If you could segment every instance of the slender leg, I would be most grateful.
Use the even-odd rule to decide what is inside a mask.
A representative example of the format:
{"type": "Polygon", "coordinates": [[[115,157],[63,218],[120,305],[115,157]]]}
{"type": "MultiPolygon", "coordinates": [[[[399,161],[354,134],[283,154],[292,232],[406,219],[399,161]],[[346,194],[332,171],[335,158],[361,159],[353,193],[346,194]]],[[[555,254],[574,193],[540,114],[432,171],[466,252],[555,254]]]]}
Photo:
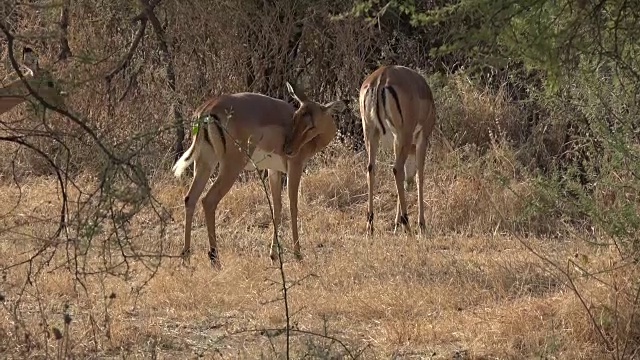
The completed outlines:
{"type": "Polygon", "coordinates": [[[303,166],[299,159],[294,159],[296,160],[289,161],[288,172],[287,190],[289,199],[291,228],[294,247],[294,255],[298,261],[302,259],[298,235],[298,194],[303,166]]]}
{"type": "Polygon", "coordinates": [[[367,225],[367,234],[372,236],[374,231],[373,220],[374,222],[373,195],[375,184],[375,174],[376,160],[380,138],[380,134],[376,127],[369,132],[365,131],[365,140],[368,156],[367,174],[368,190],[368,202],[367,225]]]}
{"type": "Polygon", "coordinates": [[[397,215],[396,223],[394,233],[397,229],[398,222],[404,226],[404,230],[408,232],[410,228],[408,220],[407,208],[404,185],[405,174],[404,173],[404,167],[411,145],[410,141],[411,137],[404,136],[402,137],[397,137],[394,142],[395,160],[393,169],[398,197],[398,203],[400,210],[397,215]]]}
{"type": "Polygon", "coordinates": [[[205,187],[213,169],[217,164],[217,162],[212,164],[207,162],[194,162],[194,176],[187,194],[184,199],[185,209],[184,232],[184,245],[181,254],[183,261],[188,261],[190,256],[191,233],[193,217],[197,202],[205,187]]]}
{"type": "Polygon", "coordinates": [[[215,214],[218,204],[231,188],[246,164],[246,161],[238,161],[234,162],[228,161],[221,161],[219,173],[212,186],[202,200],[206,221],[210,248],[208,255],[212,265],[215,267],[219,266],[218,260],[217,245],[215,229],[215,214]]]}
{"type": "Polygon", "coordinates": [[[416,151],[417,173],[418,179],[417,183],[418,199],[418,216],[420,232],[421,235],[426,235],[426,226],[424,214],[424,199],[423,194],[424,176],[424,172],[426,153],[427,147],[429,142],[427,136],[421,136],[417,145],[416,151]]]}
{"type": "MultiPolygon", "coordinates": [[[[397,229],[397,225],[401,222],[401,218],[402,212],[399,194],[399,192],[397,192],[396,201],[397,205],[396,206],[396,213],[394,223],[394,233],[395,235],[397,229]]],[[[394,152],[395,158],[397,158],[398,150],[398,141],[400,140],[394,140],[394,152]]],[[[395,178],[395,165],[393,169],[394,175],[394,180],[395,178]]],[[[406,164],[405,162],[405,166],[406,168],[406,164]]]]}
{"type": "MultiPolygon", "coordinates": [[[[415,183],[416,169],[417,162],[416,164],[416,151],[410,151],[407,160],[404,167],[405,177],[405,190],[409,192],[415,183]]],[[[415,147],[412,144],[411,148],[415,147]]]]}
{"type": "Polygon", "coordinates": [[[282,200],[281,196],[282,190],[282,173],[276,170],[269,170],[268,174],[269,178],[269,182],[272,199],[273,215],[274,222],[273,237],[270,249],[270,257],[272,262],[275,262],[278,258],[277,251],[278,231],[281,220],[282,200]]]}

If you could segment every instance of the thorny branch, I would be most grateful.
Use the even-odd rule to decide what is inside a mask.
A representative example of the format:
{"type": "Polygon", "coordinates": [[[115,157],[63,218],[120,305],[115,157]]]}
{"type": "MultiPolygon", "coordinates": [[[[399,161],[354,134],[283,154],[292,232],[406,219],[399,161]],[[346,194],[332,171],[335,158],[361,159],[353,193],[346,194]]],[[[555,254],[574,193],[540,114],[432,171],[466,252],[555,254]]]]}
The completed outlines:
{"type": "MultiPolygon", "coordinates": [[[[45,101],[31,86],[20,70],[13,51],[15,37],[1,21],[0,27],[8,42],[8,58],[18,76],[31,95],[48,109],[52,109],[78,125],[99,147],[109,160],[105,164],[103,178],[99,185],[99,189],[78,205],[78,217],[73,224],[79,235],[93,221],[105,220],[105,216],[110,216],[113,223],[113,233],[107,236],[105,241],[116,240],[124,258],[125,266],[128,258],[135,258],[139,260],[146,255],[137,253],[130,240],[126,225],[144,203],[151,201],[151,210],[163,220],[164,217],[154,205],[155,198],[149,191],[150,187],[146,176],[135,162],[132,156],[126,155],[122,157],[110,149],[89,126],[87,120],[73,114],[65,108],[58,108],[45,101]],[[132,210],[125,209],[126,204],[120,205],[118,195],[123,190],[113,183],[115,179],[131,182],[125,184],[125,192],[134,191],[135,205],[132,210]],[[99,200],[93,197],[100,196],[99,200]],[[126,245],[127,251],[123,251],[126,245]],[[121,237],[120,232],[125,238],[121,237]]],[[[84,268],[88,264],[84,258],[92,246],[92,235],[88,237],[86,243],[80,244],[74,239],[70,239],[68,230],[71,225],[69,209],[69,183],[73,183],[64,167],[58,166],[52,157],[29,141],[33,136],[42,136],[51,138],[59,142],[60,140],[49,134],[38,134],[8,136],[0,137],[0,142],[11,142],[34,151],[52,167],[58,180],[58,189],[62,197],[59,226],[52,237],[25,260],[3,267],[4,271],[23,265],[33,268],[36,258],[45,257],[43,264],[49,264],[60,244],[64,244],[67,249],[67,259],[65,264],[75,275],[75,279],[84,287],[79,277],[93,274],[84,268]],[[68,237],[64,243],[52,240],[64,233],[68,237]],[[54,249],[48,256],[42,256],[50,248],[54,249]],[[86,247],[81,250],[79,246],[86,247]]],[[[101,273],[109,273],[109,264],[105,263],[101,273]]],[[[81,193],[77,196],[88,195],[76,186],[81,193]]],[[[158,255],[150,256],[157,260],[162,256],[158,255]]],[[[29,283],[30,272],[26,278],[29,283]]],[[[163,225],[159,231],[164,231],[163,225]]],[[[62,145],[69,152],[66,145],[62,145]]]]}
{"type": "Polygon", "coordinates": [[[0,30],[4,33],[7,40],[8,53],[8,57],[14,70],[18,75],[20,79],[31,95],[48,109],[53,110],[58,113],[65,116],[76,124],[81,127],[84,132],[95,142],[110,160],[117,164],[122,164],[121,160],[101,141],[95,131],[88,126],[86,121],[81,120],[79,117],[69,112],[68,110],[60,108],[49,103],[40,96],[31,86],[20,70],[19,72],[20,67],[15,58],[15,55],[13,50],[15,37],[8,29],[4,23],[0,22],[0,30]]]}

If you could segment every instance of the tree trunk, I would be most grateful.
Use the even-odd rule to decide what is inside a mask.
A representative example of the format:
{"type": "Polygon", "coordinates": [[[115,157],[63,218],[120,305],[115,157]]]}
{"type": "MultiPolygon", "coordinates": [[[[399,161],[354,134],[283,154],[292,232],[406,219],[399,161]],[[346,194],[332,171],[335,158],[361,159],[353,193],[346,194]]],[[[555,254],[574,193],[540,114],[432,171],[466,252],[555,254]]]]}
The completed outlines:
{"type": "Polygon", "coordinates": [[[58,59],[63,61],[68,59],[72,54],[68,41],[69,12],[71,0],[64,0],[62,7],[60,20],[59,25],[61,31],[60,38],[60,50],[58,55],[58,59]]]}
{"type": "MultiPolygon", "coordinates": [[[[160,50],[163,55],[165,63],[165,71],[168,85],[172,95],[176,95],[176,80],[174,58],[169,48],[165,33],[163,27],[153,11],[153,7],[159,3],[159,0],[155,0],[151,5],[148,0],[139,0],[145,10],[145,13],[153,28],[157,38],[160,50]]],[[[175,131],[174,154],[174,162],[180,158],[184,152],[184,147],[183,142],[185,137],[184,122],[181,114],[178,108],[177,99],[172,98],[172,111],[174,119],[175,131]]]]}

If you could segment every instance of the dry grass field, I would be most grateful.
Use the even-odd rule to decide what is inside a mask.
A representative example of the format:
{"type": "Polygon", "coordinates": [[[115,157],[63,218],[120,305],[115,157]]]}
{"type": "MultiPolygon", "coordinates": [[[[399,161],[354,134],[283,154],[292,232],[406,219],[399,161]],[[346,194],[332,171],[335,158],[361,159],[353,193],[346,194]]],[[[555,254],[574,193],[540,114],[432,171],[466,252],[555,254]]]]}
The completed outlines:
{"type": "MultiPolygon", "coordinates": [[[[376,236],[365,238],[366,181],[362,156],[335,156],[321,166],[316,161],[302,180],[300,212],[301,238],[304,260],[298,264],[286,251],[284,269],[289,284],[288,303],[293,330],[290,334],[291,358],[433,359],[597,359],[605,357],[600,337],[566,278],[524,246],[523,242],[573,275],[577,272],[567,261],[577,257],[587,259],[590,269],[616,261],[616,253],[569,236],[541,238],[519,237],[513,217],[525,207],[528,182],[513,180],[508,188],[498,185],[487,173],[487,163],[471,162],[463,174],[445,169],[451,160],[444,156],[429,166],[426,184],[427,219],[431,232],[426,238],[391,233],[396,200],[389,164],[382,160],[376,199],[376,236]]],[[[206,234],[200,206],[196,212],[192,261],[185,267],[177,257],[182,245],[182,199],[188,183],[166,176],[154,184],[155,197],[170,211],[172,219],[163,235],[150,211],[144,210],[131,223],[132,237],[138,246],[168,255],[156,267],[130,257],[128,277],[100,274],[76,278],[64,265],[69,247],[61,243],[50,264],[37,274],[14,307],[30,266],[17,267],[4,272],[0,290],[4,296],[0,319],[0,350],[6,359],[54,357],[107,359],[284,358],[286,350],[285,317],[280,271],[268,261],[268,247],[271,235],[269,207],[258,179],[238,182],[217,210],[222,270],[214,271],[208,263],[206,234]],[[65,314],[72,320],[65,326],[65,314]]],[[[41,244],[36,238],[58,214],[54,210],[59,198],[54,179],[33,178],[25,183],[21,192],[7,182],[0,192],[5,233],[0,246],[1,268],[30,256],[41,244]],[[11,241],[33,236],[33,243],[11,241]]],[[[603,306],[597,324],[604,326],[610,293],[601,282],[604,278],[573,276],[572,281],[593,307],[603,306]]],[[[70,265],[88,270],[105,259],[104,254],[84,257],[86,263],[70,265]]],[[[282,240],[285,246],[291,245],[286,196],[282,240]]],[[[415,192],[410,192],[410,221],[415,221],[415,192]]],[[[117,247],[105,251],[117,258],[117,247]]]]}

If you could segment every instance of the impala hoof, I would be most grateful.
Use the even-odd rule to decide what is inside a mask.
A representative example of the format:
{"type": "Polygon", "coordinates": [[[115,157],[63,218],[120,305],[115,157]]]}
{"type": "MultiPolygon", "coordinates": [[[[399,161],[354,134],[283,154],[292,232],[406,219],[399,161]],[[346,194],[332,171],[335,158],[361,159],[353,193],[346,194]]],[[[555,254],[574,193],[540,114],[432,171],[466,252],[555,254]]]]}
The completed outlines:
{"type": "Polygon", "coordinates": [[[367,236],[373,236],[374,230],[373,223],[374,219],[374,215],[373,212],[371,212],[367,214],[367,236]]]}
{"type": "Polygon", "coordinates": [[[218,257],[218,253],[216,248],[211,248],[208,253],[208,256],[212,267],[216,269],[218,269],[221,267],[220,264],[218,257]]]}
{"type": "Polygon", "coordinates": [[[419,225],[419,232],[421,236],[425,236],[427,235],[427,231],[426,224],[421,222],[419,225]]]}
{"type": "Polygon", "coordinates": [[[180,254],[180,255],[182,259],[182,264],[188,264],[190,260],[190,257],[191,253],[190,249],[183,249],[180,254]]]}
{"type": "Polygon", "coordinates": [[[404,185],[405,191],[412,191],[416,189],[416,184],[414,179],[412,178],[405,180],[404,185]]]}
{"type": "Polygon", "coordinates": [[[393,233],[394,235],[398,235],[401,233],[407,234],[411,234],[411,230],[409,226],[401,224],[402,223],[395,223],[395,225],[393,229],[393,233]],[[402,228],[402,230],[400,230],[398,229],[402,228]]]}

